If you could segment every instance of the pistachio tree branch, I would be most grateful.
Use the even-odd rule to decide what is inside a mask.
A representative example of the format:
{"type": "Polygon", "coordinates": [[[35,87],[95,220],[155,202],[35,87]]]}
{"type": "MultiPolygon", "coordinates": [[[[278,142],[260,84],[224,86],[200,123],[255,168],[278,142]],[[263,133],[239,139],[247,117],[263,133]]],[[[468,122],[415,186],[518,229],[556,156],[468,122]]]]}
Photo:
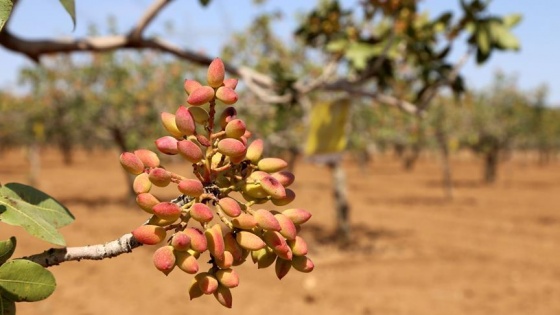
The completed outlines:
{"type": "Polygon", "coordinates": [[[46,267],[54,266],[69,261],[92,260],[100,260],[115,257],[125,253],[130,253],[134,249],[142,245],[142,244],[137,241],[131,233],[128,233],[115,240],[103,244],[91,245],[79,247],[53,248],[47,250],[42,253],[20,258],[32,261],[46,267]]]}
{"type": "Polygon", "coordinates": [[[420,111],[426,110],[430,103],[432,99],[436,96],[439,89],[443,85],[452,83],[458,76],[460,70],[466,63],[475,50],[472,46],[471,46],[456,63],[447,77],[444,78],[438,82],[432,85],[429,89],[423,96],[418,104],[418,107],[420,111]]]}
{"type": "Polygon", "coordinates": [[[156,0],[147,10],[141,18],[137,24],[131,31],[129,37],[136,39],[140,39],[144,31],[147,27],[155,18],[164,7],[174,0],[156,0]]]}

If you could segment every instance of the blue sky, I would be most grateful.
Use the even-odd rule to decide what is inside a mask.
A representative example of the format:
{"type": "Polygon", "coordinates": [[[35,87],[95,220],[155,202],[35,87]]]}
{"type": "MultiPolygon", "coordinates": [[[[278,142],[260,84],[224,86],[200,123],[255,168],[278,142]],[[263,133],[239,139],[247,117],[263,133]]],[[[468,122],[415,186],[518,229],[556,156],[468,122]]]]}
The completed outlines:
{"type": "MultiPolygon", "coordinates": [[[[531,89],[543,84],[549,85],[549,103],[555,106],[560,106],[560,79],[555,78],[560,70],[560,62],[557,57],[560,46],[559,35],[554,33],[560,32],[560,1],[528,0],[495,0],[490,4],[491,11],[498,14],[519,13],[523,14],[523,21],[513,30],[523,46],[520,52],[495,53],[488,63],[481,67],[476,66],[472,59],[461,71],[470,87],[481,88],[488,84],[497,70],[518,76],[519,85],[524,89],[531,89]]],[[[152,34],[164,34],[164,21],[173,21],[175,34],[165,37],[180,45],[204,52],[212,56],[217,55],[221,46],[233,32],[244,29],[258,13],[277,9],[284,12],[284,20],[276,25],[278,32],[288,39],[295,26],[295,13],[308,9],[316,4],[316,0],[268,0],[265,6],[254,6],[251,0],[213,0],[208,8],[202,8],[196,0],[177,0],[167,7],[147,31],[152,34]]],[[[58,0],[21,0],[18,9],[12,17],[10,24],[10,31],[27,38],[58,37],[73,37],[86,35],[89,25],[93,23],[103,29],[109,15],[118,16],[118,26],[121,31],[127,31],[152,2],[148,0],[76,0],[78,24],[74,31],[69,17],[59,4],[58,0]]],[[[0,48],[0,88],[16,88],[18,68],[30,62],[26,58],[0,48]]],[[[434,14],[458,6],[458,0],[424,0],[422,7],[434,14]]],[[[451,57],[457,60],[464,51],[464,47],[459,46],[453,52],[451,57]]],[[[358,2],[358,0],[344,0],[345,4],[350,5],[358,2]]]]}

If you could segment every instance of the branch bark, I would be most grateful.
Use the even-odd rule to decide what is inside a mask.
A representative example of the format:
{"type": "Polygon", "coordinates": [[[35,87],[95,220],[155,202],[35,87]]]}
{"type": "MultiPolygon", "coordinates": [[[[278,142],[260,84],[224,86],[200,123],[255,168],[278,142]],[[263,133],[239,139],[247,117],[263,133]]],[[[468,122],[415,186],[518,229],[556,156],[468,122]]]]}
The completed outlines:
{"type": "Polygon", "coordinates": [[[115,240],[103,244],[91,245],[80,247],[52,248],[41,253],[20,258],[32,261],[46,267],[54,266],[69,261],[92,260],[100,260],[115,257],[125,253],[130,253],[134,249],[143,245],[134,238],[132,234],[128,233],[115,240]]]}

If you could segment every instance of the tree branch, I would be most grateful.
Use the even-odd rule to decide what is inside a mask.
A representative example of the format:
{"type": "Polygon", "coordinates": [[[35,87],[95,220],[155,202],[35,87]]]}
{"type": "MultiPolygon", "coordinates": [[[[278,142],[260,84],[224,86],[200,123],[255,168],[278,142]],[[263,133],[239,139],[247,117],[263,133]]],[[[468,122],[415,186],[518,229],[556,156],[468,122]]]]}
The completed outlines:
{"type": "Polygon", "coordinates": [[[418,105],[419,111],[425,111],[429,105],[431,101],[437,94],[438,89],[443,85],[448,84],[452,82],[456,79],[459,74],[460,69],[465,65],[471,55],[474,51],[474,47],[470,47],[465,53],[459,60],[452,69],[452,70],[448,76],[437,83],[433,84],[427,92],[423,96],[418,105]]]}
{"type": "Polygon", "coordinates": [[[130,38],[138,40],[142,37],[142,33],[153,20],[161,10],[173,0],[156,0],[148,9],[137,24],[131,31],[129,34],[130,38]]]}
{"type": "Polygon", "coordinates": [[[100,260],[115,257],[125,253],[130,253],[134,249],[143,245],[134,238],[132,234],[128,233],[113,241],[108,242],[104,244],[92,245],[80,247],[52,248],[42,253],[20,258],[32,261],[46,267],[54,266],[68,261],[93,260],[100,260]]]}

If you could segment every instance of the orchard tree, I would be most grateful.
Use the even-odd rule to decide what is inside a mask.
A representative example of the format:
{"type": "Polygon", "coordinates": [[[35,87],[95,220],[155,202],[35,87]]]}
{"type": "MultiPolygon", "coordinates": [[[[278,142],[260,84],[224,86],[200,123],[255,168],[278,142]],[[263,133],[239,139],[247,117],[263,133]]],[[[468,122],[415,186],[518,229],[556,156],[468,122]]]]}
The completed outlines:
{"type": "Polygon", "coordinates": [[[464,123],[463,130],[462,144],[481,156],[484,162],[483,178],[486,183],[493,183],[497,177],[498,165],[508,151],[515,145],[515,141],[522,135],[524,128],[529,125],[530,112],[529,108],[530,100],[516,86],[514,78],[509,78],[499,73],[491,86],[484,91],[470,93],[465,97],[462,114],[464,123]]]}

